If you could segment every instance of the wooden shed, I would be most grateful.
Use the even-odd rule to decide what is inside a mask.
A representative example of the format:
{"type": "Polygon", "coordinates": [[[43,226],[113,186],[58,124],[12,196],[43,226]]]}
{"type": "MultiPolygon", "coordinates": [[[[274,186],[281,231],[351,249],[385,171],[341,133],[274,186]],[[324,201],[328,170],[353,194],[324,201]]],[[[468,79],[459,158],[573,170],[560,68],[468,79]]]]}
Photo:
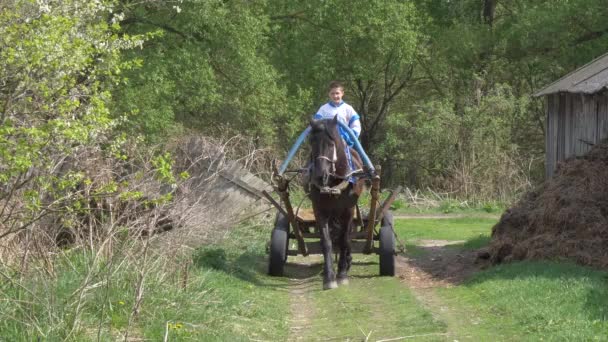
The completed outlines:
{"type": "Polygon", "coordinates": [[[546,178],[551,178],[558,162],[570,157],[583,155],[599,142],[608,137],[608,54],[605,54],[538,91],[534,96],[545,96],[547,112],[546,117],[546,140],[546,156],[545,160],[546,178]]]}

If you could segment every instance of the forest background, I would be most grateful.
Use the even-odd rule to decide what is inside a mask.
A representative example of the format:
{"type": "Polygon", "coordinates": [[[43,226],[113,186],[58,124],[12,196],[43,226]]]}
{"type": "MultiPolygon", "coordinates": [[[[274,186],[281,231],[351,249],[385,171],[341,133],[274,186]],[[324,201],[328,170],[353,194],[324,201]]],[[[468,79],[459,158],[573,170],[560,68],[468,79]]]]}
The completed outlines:
{"type": "Polygon", "coordinates": [[[0,36],[1,180],[7,189],[22,182],[35,166],[39,176],[55,154],[97,144],[101,150],[124,155],[125,144],[153,144],[193,133],[219,138],[238,134],[252,140],[254,146],[280,159],[326,97],[326,84],[336,78],[347,83],[346,99],[360,114],[363,128],[362,143],[374,162],[382,165],[384,186],[402,185],[443,190],[464,198],[507,200],[543,179],[544,102],[531,96],[537,89],[607,51],[608,28],[604,20],[608,8],[602,0],[560,0],[556,1],[478,0],[349,1],[337,0],[290,1],[23,1],[12,0],[0,4],[0,36]]]}
{"type": "MultiPolygon", "coordinates": [[[[544,100],[532,96],[538,89],[606,52],[608,44],[608,7],[605,0],[311,0],[289,1],[267,0],[0,0],[0,280],[0,330],[10,340],[91,338],[114,340],[119,329],[124,339],[149,323],[142,316],[156,318],[153,290],[160,299],[189,287],[192,258],[178,254],[188,242],[196,249],[214,236],[225,236],[232,203],[219,209],[210,204],[223,194],[205,187],[213,177],[205,173],[222,161],[239,159],[246,168],[267,178],[272,158],[282,158],[321,104],[327,101],[327,83],[337,79],[347,84],[345,100],[362,116],[362,143],[374,163],[382,166],[382,187],[402,186],[444,193],[463,202],[509,204],[544,179],[544,100]],[[175,234],[176,248],[161,244],[167,235],[155,233],[179,227],[173,231],[206,235],[200,239],[175,234]]],[[[162,324],[166,335],[170,320],[162,324]]]]}

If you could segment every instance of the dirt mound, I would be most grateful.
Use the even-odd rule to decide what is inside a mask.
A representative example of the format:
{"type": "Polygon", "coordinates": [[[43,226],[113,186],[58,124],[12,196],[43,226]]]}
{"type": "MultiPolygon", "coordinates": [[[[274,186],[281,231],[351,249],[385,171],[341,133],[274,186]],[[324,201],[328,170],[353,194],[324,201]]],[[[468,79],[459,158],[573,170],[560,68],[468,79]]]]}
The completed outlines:
{"type": "Polygon", "coordinates": [[[487,256],[493,264],[511,260],[568,258],[582,264],[608,268],[608,142],[596,146],[588,153],[581,157],[571,158],[558,164],[555,175],[538,188],[526,194],[516,205],[505,212],[498,223],[493,228],[492,237],[487,256]]]}

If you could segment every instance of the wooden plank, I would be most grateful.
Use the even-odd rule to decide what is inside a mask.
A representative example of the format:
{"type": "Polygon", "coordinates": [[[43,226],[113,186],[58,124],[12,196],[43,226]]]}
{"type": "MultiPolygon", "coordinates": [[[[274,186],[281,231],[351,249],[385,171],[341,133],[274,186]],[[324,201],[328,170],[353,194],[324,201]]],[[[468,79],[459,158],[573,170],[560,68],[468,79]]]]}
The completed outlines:
{"type": "Polygon", "coordinates": [[[558,153],[558,124],[560,112],[565,110],[566,99],[566,95],[561,93],[555,95],[556,100],[555,109],[551,123],[552,127],[552,142],[553,164],[553,168],[554,166],[553,172],[555,172],[555,169],[559,160],[558,153]]]}
{"type": "Polygon", "coordinates": [[[383,218],[384,214],[390,207],[402,189],[402,186],[398,186],[395,190],[392,190],[390,194],[385,200],[382,204],[378,211],[376,215],[376,220],[377,222],[381,222],[383,218]]]}
{"type": "Polygon", "coordinates": [[[585,134],[583,143],[584,149],[584,153],[589,152],[597,142],[597,103],[592,95],[581,95],[584,105],[584,114],[585,134]]]}
{"type": "MultiPolygon", "coordinates": [[[[352,241],[353,240],[362,240],[367,239],[367,232],[365,231],[359,231],[355,232],[351,232],[350,236],[352,241]]],[[[307,239],[312,238],[319,240],[320,240],[320,235],[319,233],[315,231],[310,231],[312,232],[304,232],[303,231],[302,236],[307,239]]],[[[295,236],[290,235],[290,237],[295,238],[295,236]]],[[[377,236],[375,236],[374,239],[377,240],[377,236]]]]}
{"type": "Polygon", "coordinates": [[[569,155],[576,155],[578,147],[578,122],[579,120],[577,112],[578,110],[578,106],[574,105],[572,107],[571,113],[572,123],[571,127],[571,131],[568,137],[570,140],[570,149],[568,152],[569,155]]]}
{"type": "Polygon", "coordinates": [[[596,136],[595,136],[597,120],[596,103],[591,96],[582,94],[575,97],[580,101],[580,115],[577,122],[579,129],[579,133],[577,139],[579,148],[577,152],[577,156],[586,154],[593,146],[595,144],[596,136]]]}
{"type": "Polygon", "coordinates": [[[247,183],[243,182],[238,178],[237,177],[233,177],[232,174],[223,171],[219,173],[221,177],[235,185],[240,189],[243,190],[257,198],[263,198],[263,196],[257,189],[253,188],[250,187],[247,183]]]}
{"type": "Polygon", "coordinates": [[[586,151],[584,142],[587,135],[587,125],[585,122],[586,115],[585,110],[585,104],[583,101],[583,96],[578,94],[573,94],[572,98],[575,98],[578,104],[576,122],[577,131],[576,138],[576,155],[579,156],[585,154],[586,151]]]}
{"type": "Polygon", "coordinates": [[[589,93],[597,91],[598,87],[605,85],[605,77],[601,77],[602,82],[598,84],[585,84],[587,80],[591,81],[588,83],[597,83],[590,79],[608,69],[608,54],[606,54],[570,73],[549,85],[544,88],[535,94],[535,96],[547,95],[548,94],[565,91],[580,91],[589,93]]]}
{"type": "Polygon", "coordinates": [[[556,146],[555,124],[559,99],[559,94],[553,94],[546,97],[546,118],[545,123],[546,127],[545,148],[545,173],[546,179],[551,178],[554,172],[556,159],[556,155],[555,144],[556,146]]]}
{"type": "Polygon", "coordinates": [[[298,249],[302,255],[307,256],[308,252],[297,220],[296,219],[289,197],[288,181],[281,177],[282,178],[277,177],[277,191],[282,201],[284,208],[288,215],[288,218],[291,224],[292,230],[291,230],[295,237],[298,243],[298,249]]]}
{"type": "MultiPolygon", "coordinates": [[[[569,101],[570,106],[565,114],[564,122],[563,137],[563,142],[564,154],[565,158],[574,154],[574,150],[573,137],[572,135],[574,130],[574,117],[572,111],[572,101],[569,101]]],[[[572,97],[572,94],[567,95],[572,97]]]]}
{"type": "Polygon", "coordinates": [[[597,138],[598,142],[608,138],[608,92],[605,91],[596,96],[598,106],[597,111],[597,138]]]}
{"type": "Polygon", "coordinates": [[[596,103],[591,96],[587,95],[583,95],[582,97],[584,105],[585,125],[585,140],[589,143],[586,147],[587,151],[585,153],[589,151],[595,143],[596,137],[597,112],[596,103]]]}
{"type": "Polygon", "coordinates": [[[380,186],[380,177],[379,175],[380,171],[380,167],[377,167],[376,170],[378,174],[372,178],[371,183],[371,188],[370,192],[371,196],[370,208],[368,216],[367,229],[367,245],[365,251],[367,253],[372,253],[373,241],[373,234],[374,228],[376,224],[375,218],[376,214],[376,210],[378,199],[378,194],[380,186]]]}
{"type": "Polygon", "coordinates": [[[571,109],[566,121],[568,123],[567,126],[565,141],[565,146],[567,146],[566,151],[568,157],[575,155],[576,145],[574,142],[574,134],[576,123],[576,117],[571,109]]]}
{"type": "Polygon", "coordinates": [[[288,217],[288,213],[283,209],[279,203],[275,200],[270,195],[267,191],[263,190],[262,193],[271,204],[286,217],[288,217]]]}
{"type": "Polygon", "coordinates": [[[316,222],[313,209],[311,208],[300,208],[297,213],[297,217],[298,221],[305,223],[314,223],[316,222]]]}
{"type": "Polygon", "coordinates": [[[565,100],[563,103],[563,106],[560,107],[560,111],[558,115],[557,122],[557,160],[561,161],[565,158],[567,154],[565,148],[565,126],[566,118],[569,113],[569,108],[571,104],[571,94],[564,94],[565,100]]]}
{"type": "Polygon", "coordinates": [[[573,93],[571,96],[573,104],[572,103],[573,126],[572,137],[573,141],[573,147],[572,152],[570,156],[576,156],[581,154],[582,148],[580,139],[584,136],[584,126],[582,122],[584,116],[583,111],[582,101],[579,95],[573,93]]]}

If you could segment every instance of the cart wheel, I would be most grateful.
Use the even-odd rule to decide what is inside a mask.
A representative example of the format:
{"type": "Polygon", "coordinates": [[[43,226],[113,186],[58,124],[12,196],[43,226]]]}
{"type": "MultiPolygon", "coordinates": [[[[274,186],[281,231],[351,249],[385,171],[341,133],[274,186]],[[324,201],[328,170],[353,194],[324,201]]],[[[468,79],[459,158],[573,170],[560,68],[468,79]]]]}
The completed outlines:
{"type": "Polygon", "coordinates": [[[395,244],[395,238],[393,228],[393,214],[387,211],[383,218],[379,234],[379,253],[380,275],[383,276],[395,276],[395,258],[394,254],[395,244]]]}
{"type": "Polygon", "coordinates": [[[289,239],[288,235],[289,231],[289,219],[281,213],[278,213],[275,221],[275,225],[271,234],[270,249],[268,273],[272,276],[283,276],[284,267],[287,257],[288,243],[289,239]]]}

